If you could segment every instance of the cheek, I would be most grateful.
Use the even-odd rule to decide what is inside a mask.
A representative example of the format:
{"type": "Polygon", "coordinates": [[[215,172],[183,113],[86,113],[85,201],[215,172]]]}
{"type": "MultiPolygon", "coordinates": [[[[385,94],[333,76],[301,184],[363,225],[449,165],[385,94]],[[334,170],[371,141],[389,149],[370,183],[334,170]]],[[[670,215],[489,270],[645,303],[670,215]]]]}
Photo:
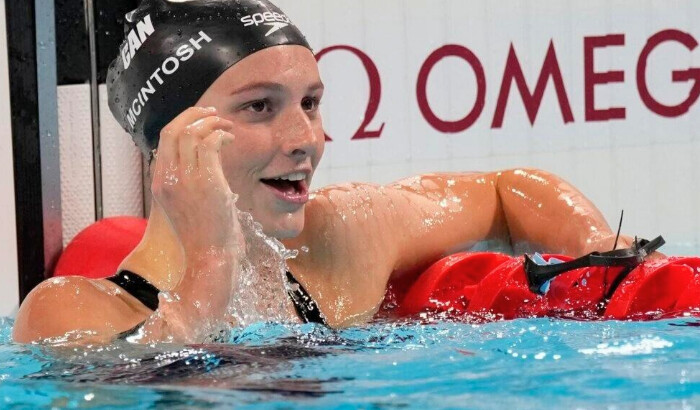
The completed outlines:
{"type": "Polygon", "coordinates": [[[234,131],[235,139],[229,144],[221,149],[222,168],[227,179],[232,186],[238,185],[251,178],[256,177],[260,177],[259,173],[270,161],[270,154],[271,150],[268,143],[269,139],[262,133],[255,133],[245,132],[240,128],[234,131]]]}
{"type": "Polygon", "coordinates": [[[325,132],[322,126],[320,126],[315,130],[316,135],[317,147],[317,154],[316,163],[320,162],[320,160],[324,152],[326,144],[325,137],[325,132]]]}
{"type": "Polygon", "coordinates": [[[235,193],[238,188],[239,190],[242,181],[249,172],[248,170],[253,166],[249,163],[253,156],[248,154],[239,147],[235,146],[239,139],[237,138],[234,142],[221,149],[221,157],[222,169],[227,180],[231,188],[235,193]]]}
{"type": "Polygon", "coordinates": [[[255,160],[263,159],[269,149],[269,139],[266,130],[251,130],[250,127],[244,127],[234,123],[234,128],[232,132],[235,138],[231,143],[222,148],[222,155],[226,154],[227,159],[233,159],[241,164],[255,162],[255,160]]]}

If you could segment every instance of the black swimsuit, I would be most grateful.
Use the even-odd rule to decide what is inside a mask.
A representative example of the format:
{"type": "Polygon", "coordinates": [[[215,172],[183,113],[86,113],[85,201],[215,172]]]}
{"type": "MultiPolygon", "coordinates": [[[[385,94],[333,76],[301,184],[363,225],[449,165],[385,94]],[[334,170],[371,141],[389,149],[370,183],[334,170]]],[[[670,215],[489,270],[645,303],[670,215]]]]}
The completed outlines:
{"type": "Polygon", "coordinates": [[[151,310],[156,310],[159,304],[158,295],[160,291],[155,286],[139,275],[129,271],[121,271],[116,275],[107,279],[120,287],[125,291],[134,297],[151,310]]]}
{"type": "MultiPolygon", "coordinates": [[[[141,276],[129,271],[123,270],[116,275],[107,279],[115,284],[134,297],[151,310],[156,310],[159,304],[158,295],[160,290],[141,276]]],[[[317,323],[326,325],[326,321],[323,317],[317,304],[305,289],[293,276],[290,272],[286,272],[286,277],[289,283],[289,287],[288,294],[293,303],[298,316],[306,323],[317,323]]],[[[135,333],[141,325],[141,324],[120,334],[118,337],[122,339],[135,333]]]]}
{"type": "Polygon", "coordinates": [[[326,325],[326,321],[323,317],[317,304],[302,285],[294,278],[290,271],[286,271],[286,277],[290,285],[288,290],[288,294],[293,303],[298,316],[306,323],[317,323],[326,325]]]}

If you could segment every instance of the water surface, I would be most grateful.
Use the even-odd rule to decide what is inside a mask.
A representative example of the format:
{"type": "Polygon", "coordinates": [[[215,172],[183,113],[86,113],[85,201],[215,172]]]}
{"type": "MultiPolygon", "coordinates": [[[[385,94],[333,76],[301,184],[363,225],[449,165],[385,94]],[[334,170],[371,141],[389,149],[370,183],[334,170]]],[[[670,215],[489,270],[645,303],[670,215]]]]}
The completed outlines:
{"type": "Polygon", "coordinates": [[[694,408],[700,406],[700,322],[692,318],[652,322],[582,322],[542,319],[528,319],[480,324],[458,323],[443,321],[430,322],[378,323],[334,332],[314,325],[289,326],[259,323],[234,332],[228,343],[198,346],[134,346],[122,343],[100,348],[52,348],[12,344],[10,336],[12,321],[0,318],[0,408],[70,407],[108,408],[113,406],[187,408],[275,407],[292,408],[502,408],[506,407],[529,408],[694,408]]]}

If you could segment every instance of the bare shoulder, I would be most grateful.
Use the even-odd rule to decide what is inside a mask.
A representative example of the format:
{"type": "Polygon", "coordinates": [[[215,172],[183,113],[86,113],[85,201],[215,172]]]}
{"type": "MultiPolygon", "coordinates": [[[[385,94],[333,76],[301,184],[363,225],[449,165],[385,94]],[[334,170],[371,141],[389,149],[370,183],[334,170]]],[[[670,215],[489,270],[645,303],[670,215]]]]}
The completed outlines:
{"type": "MultiPolygon", "coordinates": [[[[357,255],[370,256],[378,251],[390,257],[396,250],[391,248],[388,233],[383,230],[383,222],[394,222],[396,205],[391,188],[370,184],[349,183],[340,185],[329,186],[315,192],[306,208],[305,226],[301,235],[290,242],[295,248],[308,248],[309,252],[303,252],[302,258],[307,258],[313,265],[333,270],[342,263],[345,272],[361,263],[362,258],[357,255]]],[[[389,265],[379,262],[376,266],[386,269],[389,265]]]]}
{"type": "Polygon", "coordinates": [[[108,341],[115,335],[136,325],[146,317],[150,311],[111,282],[103,280],[93,280],[80,277],[64,277],[45,280],[29,294],[22,304],[17,315],[13,331],[14,340],[22,343],[63,340],[70,341],[79,337],[86,341],[108,341]]]}
{"type": "Polygon", "coordinates": [[[397,216],[395,204],[389,189],[377,185],[353,183],[326,187],[316,192],[306,207],[305,228],[300,236],[284,243],[289,247],[302,250],[297,258],[288,263],[292,271],[317,302],[331,326],[340,326],[367,320],[373,315],[384,296],[387,280],[393,270],[398,250],[397,242],[392,237],[393,232],[387,228],[396,223],[397,216]]]}

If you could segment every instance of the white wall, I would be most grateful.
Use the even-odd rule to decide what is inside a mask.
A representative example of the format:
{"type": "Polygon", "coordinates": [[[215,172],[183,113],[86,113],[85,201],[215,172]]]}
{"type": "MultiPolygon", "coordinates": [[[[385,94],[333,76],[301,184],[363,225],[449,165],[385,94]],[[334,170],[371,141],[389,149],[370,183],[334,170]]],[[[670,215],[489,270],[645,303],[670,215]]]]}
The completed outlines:
{"type": "MultiPolygon", "coordinates": [[[[665,29],[681,30],[700,42],[700,2],[688,0],[632,1],[586,0],[493,1],[433,0],[277,0],[278,4],[306,34],[316,52],[333,45],[349,45],[364,51],[378,67],[383,94],[376,114],[369,127],[371,131],[386,123],[380,139],[349,140],[363,119],[369,93],[368,78],[359,60],[349,52],[338,51],[325,55],[319,64],[328,90],[322,107],[326,129],[335,141],[328,144],[315,186],[351,180],[385,182],[418,173],[436,171],[496,170],[502,168],[532,166],[554,171],[581,188],[615,225],[621,208],[625,208],[625,232],[646,236],[665,235],[671,252],[692,253],[699,249],[700,166],[696,160],[700,152],[700,103],[693,104],[687,114],[669,119],[652,112],[642,101],[636,79],[636,69],[640,54],[650,37],[665,29]],[[483,66],[486,81],[485,108],[472,127],[454,134],[441,133],[426,121],[419,108],[416,89],[419,70],[430,53],[446,44],[455,44],[471,49],[483,66]],[[535,124],[531,126],[521,98],[513,84],[501,128],[492,128],[492,124],[510,45],[514,46],[530,90],[534,90],[550,41],[554,44],[574,121],[565,125],[553,85],[549,80],[535,124]],[[585,117],[584,37],[624,34],[624,46],[603,48],[595,50],[595,72],[624,70],[624,82],[595,86],[595,107],[626,107],[626,119],[607,121],[587,121],[585,117]]],[[[451,56],[434,66],[427,84],[428,99],[436,116],[452,121],[464,117],[476,100],[475,72],[462,60],[451,56]]],[[[666,105],[678,104],[687,97],[693,82],[671,83],[671,70],[700,69],[700,46],[691,51],[674,41],[657,47],[650,56],[646,73],[651,94],[666,105]]]]}
{"type": "Polygon", "coordinates": [[[3,0],[0,4],[0,176],[0,230],[0,259],[2,266],[0,273],[0,316],[10,315],[16,308],[19,302],[17,249],[14,192],[14,180],[12,148],[12,137],[10,103],[7,42],[6,35],[5,4],[3,0]]]}
{"type": "MultiPolygon", "coordinates": [[[[93,157],[90,88],[88,84],[58,86],[58,114],[60,143],[63,240],[65,246],[81,230],[95,221],[93,170],[93,157]]],[[[142,170],[141,155],[128,134],[123,130],[112,116],[108,109],[106,88],[103,84],[99,87],[100,97],[100,121],[103,193],[103,211],[105,217],[126,215],[143,216],[142,170]]]]}

